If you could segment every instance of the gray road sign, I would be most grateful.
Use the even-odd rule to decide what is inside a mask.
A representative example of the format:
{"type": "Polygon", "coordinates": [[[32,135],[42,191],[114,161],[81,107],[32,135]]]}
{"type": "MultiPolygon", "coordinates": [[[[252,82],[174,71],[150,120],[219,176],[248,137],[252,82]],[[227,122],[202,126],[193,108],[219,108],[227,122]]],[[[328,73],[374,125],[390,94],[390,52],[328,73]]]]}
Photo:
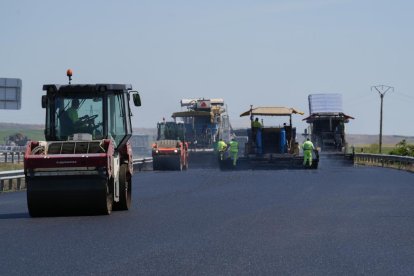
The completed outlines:
{"type": "Polygon", "coordinates": [[[22,83],[21,79],[11,78],[0,78],[0,109],[21,109],[21,95],[22,83]]]}

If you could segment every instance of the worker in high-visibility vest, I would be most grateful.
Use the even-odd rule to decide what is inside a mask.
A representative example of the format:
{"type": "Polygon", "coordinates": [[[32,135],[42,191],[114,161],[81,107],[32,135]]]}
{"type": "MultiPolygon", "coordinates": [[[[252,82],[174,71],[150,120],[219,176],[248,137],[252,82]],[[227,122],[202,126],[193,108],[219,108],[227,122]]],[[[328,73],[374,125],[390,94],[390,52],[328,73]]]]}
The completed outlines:
{"type": "Polygon", "coordinates": [[[219,153],[220,156],[220,160],[224,160],[223,159],[224,154],[227,149],[227,145],[223,140],[221,137],[219,141],[217,144],[217,149],[219,153]]]}
{"type": "Polygon", "coordinates": [[[304,154],[304,160],[303,164],[305,167],[308,162],[310,168],[312,165],[312,151],[314,150],[314,146],[312,142],[311,142],[309,138],[307,138],[307,139],[303,144],[302,146],[304,154]]]}
{"type": "Polygon", "coordinates": [[[68,115],[68,119],[69,118],[72,125],[76,123],[78,120],[78,116],[79,100],[77,99],[73,99],[71,105],[71,107],[66,111],[68,115]]]}
{"type": "Polygon", "coordinates": [[[233,161],[233,166],[236,166],[237,162],[238,154],[238,143],[234,137],[230,142],[229,144],[230,148],[230,151],[231,157],[233,161]]]}
{"type": "Polygon", "coordinates": [[[260,124],[258,117],[257,119],[256,117],[254,121],[251,121],[252,137],[253,142],[256,142],[256,139],[257,133],[260,129],[261,131],[262,126],[261,122],[260,124]]]}

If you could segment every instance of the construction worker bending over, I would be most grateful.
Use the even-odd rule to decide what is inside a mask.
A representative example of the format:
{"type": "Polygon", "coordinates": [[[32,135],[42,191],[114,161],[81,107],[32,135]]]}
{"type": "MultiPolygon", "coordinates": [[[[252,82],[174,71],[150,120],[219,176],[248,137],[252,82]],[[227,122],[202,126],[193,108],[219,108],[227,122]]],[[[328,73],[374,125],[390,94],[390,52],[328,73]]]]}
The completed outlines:
{"type": "Polygon", "coordinates": [[[307,139],[303,144],[304,160],[303,164],[305,167],[307,163],[309,163],[309,167],[313,166],[312,165],[312,151],[314,150],[314,146],[312,142],[311,142],[309,138],[307,138],[307,139]]]}
{"type": "Polygon", "coordinates": [[[233,166],[236,166],[237,162],[238,154],[238,143],[234,137],[230,142],[229,144],[230,146],[230,151],[231,157],[233,161],[233,166]]]}
{"type": "Polygon", "coordinates": [[[224,154],[227,149],[227,144],[223,141],[224,140],[220,138],[219,143],[218,141],[217,148],[220,156],[220,160],[224,160],[223,159],[224,154]]]}

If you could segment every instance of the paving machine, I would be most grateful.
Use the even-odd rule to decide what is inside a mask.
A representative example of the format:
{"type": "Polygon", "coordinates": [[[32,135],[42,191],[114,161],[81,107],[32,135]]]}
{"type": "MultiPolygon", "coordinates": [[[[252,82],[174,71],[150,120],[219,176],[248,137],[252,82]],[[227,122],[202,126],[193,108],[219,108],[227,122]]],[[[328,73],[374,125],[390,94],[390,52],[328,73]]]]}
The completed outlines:
{"type": "Polygon", "coordinates": [[[132,134],[130,101],[131,95],[135,106],[141,106],[140,96],[137,91],[132,91],[131,85],[123,84],[94,84],[76,85],[70,84],[72,72],[68,69],[69,85],[62,85],[52,84],[42,86],[47,95],[42,96],[42,107],[46,109],[45,141],[29,141],[26,148],[24,162],[24,170],[27,188],[27,201],[29,213],[32,217],[51,215],[61,215],[78,213],[87,214],[110,214],[112,210],[129,210],[131,203],[131,178],[133,173],[132,152],[129,139],[132,134]]]}
{"type": "Polygon", "coordinates": [[[180,171],[188,169],[188,144],[185,140],[185,128],[183,123],[162,121],[157,124],[157,141],[153,144],[152,148],[153,166],[153,170],[178,170],[180,171]]]}
{"type": "Polygon", "coordinates": [[[347,144],[345,134],[345,124],[349,122],[349,120],[354,118],[344,113],[342,109],[342,94],[312,94],[308,96],[309,106],[309,116],[303,120],[309,124],[309,129],[305,135],[310,136],[311,141],[313,142],[315,146],[320,148],[322,152],[339,152],[346,153],[347,144]]]}
{"type": "Polygon", "coordinates": [[[245,151],[239,155],[236,166],[233,165],[233,161],[228,157],[218,161],[221,170],[225,170],[268,169],[305,169],[303,168],[317,169],[319,161],[319,155],[316,149],[312,151],[312,162],[311,166],[303,166],[304,157],[300,153],[300,147],[296,139],[296,128],[292,126],[292,114],[305,114],[295,108],[278,107],[255,107],[251,106],[250,110],[243,113],[239,116],[250,116],[251,123],[252,127],[247,132],[248,136],[248,140],[244,147],[245,151]],[[255,121],[255,118],[259,119],[259,117],[265,118],[276,117],[289,117],[289,122],[279,126],[270,126],[264,125],[263,119],[255,121]]]}
{"type": "Polygon", "coordinates": [[[227,108],[223,99],[210,99],[201,98],[197,99],[181,99],[181,107],[186,109],[182,111],[173,113],[172,116],[176,122],[183,122],[185,129],[186,140],[189,144],[189,154],[191,161],[192,167],[217,167],[216,155],[215,150],[217,142],[221,139],[229,141],[232,134],[232,130],[227,112],[227,108]]]}

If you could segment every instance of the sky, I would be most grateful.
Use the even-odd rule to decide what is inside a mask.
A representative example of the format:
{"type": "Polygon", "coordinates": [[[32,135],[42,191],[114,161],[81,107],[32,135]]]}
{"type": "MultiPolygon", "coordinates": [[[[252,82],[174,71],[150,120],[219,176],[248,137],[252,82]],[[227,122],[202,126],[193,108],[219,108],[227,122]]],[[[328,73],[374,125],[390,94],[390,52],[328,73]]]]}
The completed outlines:
{"type": "Polygon", "coordinates": [[[414,100],[413,86],[414,48],[414,2],[407,0],[280,0],[187,1],[127,0],[120,1],[92,0],[88,1],[78,0],[69,1],[53,0],[26,1],[4,0],[0,5],[2,12],[0,19],[0,78],[19,78],[23,81],[21,110],[0,110],[0,122],[43,124],[45,115],[41,105],[42,85],[48,83],[67,84],[66,69],[71,68],[74,74],[72,83],[128,83],[141,93],[143,107],[134,108],[133,127],[153,127],[164,117],[168,119],[173,112],[181,110],[180,98],[224,98],[234,127],[248,126],[248,117],[238,117],[251,106],[281,106],[294,107],[305,112],[305,116],[294,116],[293,121],[300,133],[307,125],[301,120],[308,115],[308,95],[319,93],[342,93],[344,112],[356,118],[346,125],[346,132],[354,134],[379,134],[380,100],[378,92],[370,90],[372,86],[381,84],[394,87],[394,91],[386,93],[384,100],[383,134],[414,136],[413,112],[414,100]]]}

